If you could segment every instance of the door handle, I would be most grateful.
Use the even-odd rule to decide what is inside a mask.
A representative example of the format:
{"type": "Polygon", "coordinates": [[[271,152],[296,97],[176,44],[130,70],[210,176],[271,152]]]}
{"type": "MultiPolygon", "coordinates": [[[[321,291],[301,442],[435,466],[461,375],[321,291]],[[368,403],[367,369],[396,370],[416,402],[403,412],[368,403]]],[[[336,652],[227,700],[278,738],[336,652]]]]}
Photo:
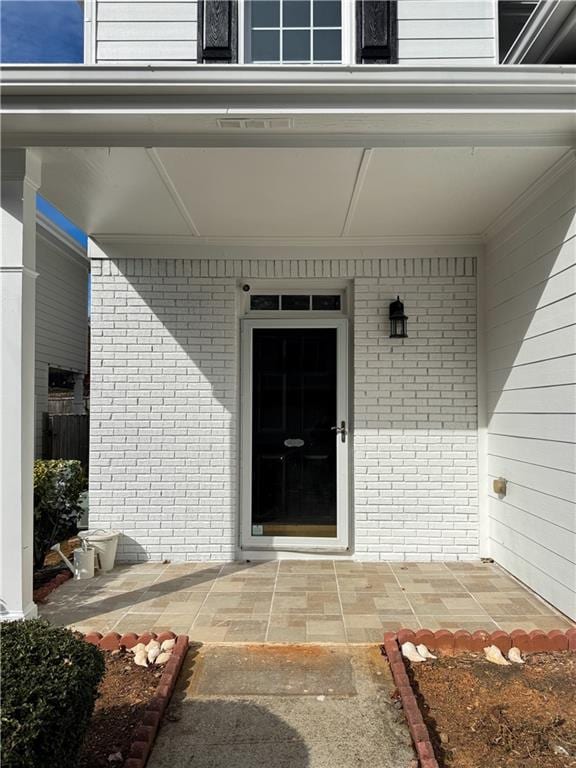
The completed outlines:
{"type": "Polygon", "coordinates": [[[346,427],[346,423],[343,419],[340,426],[335,426],[331,427],[331,430],[334,431],[341,436],[341,440],[344,444],[346,441],[347,430],[346,427]]]}

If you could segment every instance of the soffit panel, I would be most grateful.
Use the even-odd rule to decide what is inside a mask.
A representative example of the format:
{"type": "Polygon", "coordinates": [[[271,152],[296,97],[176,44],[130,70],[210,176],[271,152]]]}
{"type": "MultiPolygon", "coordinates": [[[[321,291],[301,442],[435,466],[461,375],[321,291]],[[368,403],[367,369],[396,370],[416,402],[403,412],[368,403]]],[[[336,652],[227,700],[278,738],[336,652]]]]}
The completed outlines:
{"type": "Polygon", "coordinates": [[[202,236],[281,236],[285,235],[314,236],[338,236],[342,230],[362,155],[359,149],[213,148],[209,149],[158,149],[158,155],[202,236]]]}
{"type": "Polygon", "coordinates": [[[436,235],[478,235],[565,152],[559,148],[437,148],[379,148],[365,154],[359,149],[185,148],[158,149],[151,153],[141,148],[38,149],[43,165],[42,194],[89,234],[164,235],[174,236],[198,234],[204,237],[337,237],[341,234],[360,237],[436,235]]]}
{"type": "Polygon", "coordinates": [[[417,235],[434,234],[479,234],[532,183],[565,152],[562,148],[468,148],[437,148],[387,148],[374,150],[349,228],[349,234],[367,236],[392,235],[409,233],[417,235]]]}
{"type": "Polygon", "coordinates": [[[41,193],[77,224],[88,232],[186,235],[190,230],[144,149],[138,148],[75,148],[70,149],[45,149],[40,152],[43,165],[41,193]]]}

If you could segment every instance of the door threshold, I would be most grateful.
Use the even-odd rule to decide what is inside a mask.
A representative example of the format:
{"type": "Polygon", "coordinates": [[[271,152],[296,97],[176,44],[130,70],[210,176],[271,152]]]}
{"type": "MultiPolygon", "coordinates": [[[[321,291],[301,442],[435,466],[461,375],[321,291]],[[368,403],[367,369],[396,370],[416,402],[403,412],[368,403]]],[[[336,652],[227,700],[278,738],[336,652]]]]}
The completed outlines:
{"type": "Polygon", "coordinates": [[[239,559],[245,560],[276,559],[300,559],[304,558],[309,559],[352,559],[352,553],[350,548],[342,547],[320,547],[306,546],[298,547],[294,546],[256,547],[253,546],[249,547],[241,547],[238,554],[239,559]]]}

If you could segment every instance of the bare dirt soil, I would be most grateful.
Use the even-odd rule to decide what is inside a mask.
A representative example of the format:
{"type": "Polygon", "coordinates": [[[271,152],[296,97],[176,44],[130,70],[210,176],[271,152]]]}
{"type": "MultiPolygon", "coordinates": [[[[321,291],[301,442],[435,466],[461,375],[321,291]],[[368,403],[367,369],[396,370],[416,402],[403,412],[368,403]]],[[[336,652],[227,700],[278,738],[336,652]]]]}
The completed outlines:
{"type": "Polygon", "coordinates": [[[576,654],[565,652],[529,654],[525,665],[497,666],[485,660],[483,654],[465,654],[454,657],[445,657],[429,663],[412,665],[409,673],[427,726],[431,734],[437,759],[442,768],[576,768],[576,654]]]}
{"type": "Polygon", "coordinates": [[[88,731],[77,764],[77,768],[121,768],[128,754],[133,732],[141,722],[146,706],[154,694],[161,674],[161,669],[143,668],[134,664],[132,653],[124,651],[118,652],[104,652],[105,657],[106,671],[99,689],[99,695],[88,731]]]}

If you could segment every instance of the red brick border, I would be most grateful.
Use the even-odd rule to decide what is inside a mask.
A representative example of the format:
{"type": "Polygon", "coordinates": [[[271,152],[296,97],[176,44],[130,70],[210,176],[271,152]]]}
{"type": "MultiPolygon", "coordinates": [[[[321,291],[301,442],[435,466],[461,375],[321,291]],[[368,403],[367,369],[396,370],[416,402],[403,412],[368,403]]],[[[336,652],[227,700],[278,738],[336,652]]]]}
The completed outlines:
{"type": "Polygon", "coordinates": [[[383,650],[388,660],[395,684],[398,690],[409,729],[421,768],[439,768],[434,752],[430,736],[417,703],[416,697],[410,684],[403,658],[401,654],[400,645],[397,634],[393,632],[387,632],[384,636],[383,650]]]}
{"type": "Polygon", "coordinates": [[[140,642],[147,644],[151,639],[157,639],[160,643],[167,639],[177,639],[170,658],[164,667],[154,695],[145,709],[141,723],[134,731],[124,768],[144,768],[155,740],[161,719],[173,693],[177,679],[189,646],[189,639],[187,635],[176,635],[171,632],[163,632],[157,635],[149,632],[138,635],[134,633],[127,633],[121,636],[117,633],[111,632],[104,636],[96,632],[84,636],[85,640],[104,650],[128,649],[140,642]]]}
{"type": "Polygon", "coordinates": [[[34,590],[33,591],[33,601],[36,603],[44,603],[49,594],[74,575],[72,573],[68,568],[66,570],[59,573],[43,585],[34,590]]]}
{"type": "Polygon", "coordinates": [[[507,633],[499,630],[492,632],[478,631],[471,634],[461,629],[453,633],[447,630],[432,631],[424,629],[415,631],[406,629],[384,633],[383,651],[388,660],[395,685],[398,690],[410,732],[418,758],[420,768],[440,768],[435,757],[430,734],[426,726],[408,677],[400,646],[404,643],[424,644],[432,651],[438,651],[445,655],[451,655],[467,651],[478,652],[488,645],[496,645],[501,651],[506,652],[514,645],[527,654],[550,651],[569,651],[576,652],[576,628],[571,628],[565,631],[553,630],[546,633],[540,630],[531,631],[517,630],[507,633]]]}
{"type": "Polygon", "coordinates": [[[477,652],[489,645],[495,645],[505,654],[513,645],[527,653],[533,653],[550,651],[571,650],[576,651],[576,626],[567,630],[553,630],[546,632],[539,630],[535,630],[528,632],[518,629],[508,633],[498,630],[491,632],[480,630],[473,633],[462,630],[453,632],[446,630],[431,631],[426,629],[416,630],[402,629],[395,633],[386,633],[385,637],[393,636],[401,646],[404,642],[412,642],[416,645],[423,643],[432,651],[438,651],[446,655],[467,651],[477,652]]]}

